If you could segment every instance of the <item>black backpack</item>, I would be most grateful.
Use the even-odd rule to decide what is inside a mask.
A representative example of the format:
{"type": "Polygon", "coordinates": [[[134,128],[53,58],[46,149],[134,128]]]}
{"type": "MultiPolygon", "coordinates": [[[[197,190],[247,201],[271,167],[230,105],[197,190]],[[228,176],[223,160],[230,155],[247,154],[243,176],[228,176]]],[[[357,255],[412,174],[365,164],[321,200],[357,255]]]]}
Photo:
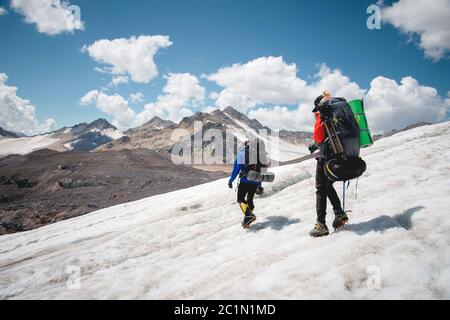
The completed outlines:
{"type": "Polygon", "coordinates": [[[249,171],[253,171],[260,172],[262,168],[266,168],[268,165],[268,161],[265,144],[263,140],[259,139],[254,139],[245,144],[245,165],[243,170],[241,171],[240,176],[241,178],[247,175],[249,171]]]}
{"type": "Polygon", "coordinates": [[[359,157],[360,149],[360,130],[353,113],[345,98],[333,98],[320,104],[319,109],[325,128],[327,136],[323,150],[324,157],[326,162],[324,170],[328,179],[334,182],[339,181],[348,181],[360,177],[366,170],[366,163],[359,157]]]}

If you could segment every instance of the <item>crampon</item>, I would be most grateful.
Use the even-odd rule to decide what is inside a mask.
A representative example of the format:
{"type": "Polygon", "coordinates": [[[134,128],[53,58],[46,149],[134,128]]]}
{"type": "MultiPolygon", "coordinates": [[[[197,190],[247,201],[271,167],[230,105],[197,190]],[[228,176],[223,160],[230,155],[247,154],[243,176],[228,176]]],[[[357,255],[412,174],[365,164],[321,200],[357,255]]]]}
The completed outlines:
{"type": "Polygon", "coordinates": [[[250,229],[250,228],[252,224],[252,223],[256,221],[256,216],[254,215],[250,216],[246,216],[242,224],[242,227],[245,229],[250,229]]]}
{"type": "Polygon", "coordinates": [[[337,215],[334,220],[333,225],[334,230],[337,230],[343,227],[349,223],[349,219],[347,215],[345,214],[343,215],[337,215]]]}

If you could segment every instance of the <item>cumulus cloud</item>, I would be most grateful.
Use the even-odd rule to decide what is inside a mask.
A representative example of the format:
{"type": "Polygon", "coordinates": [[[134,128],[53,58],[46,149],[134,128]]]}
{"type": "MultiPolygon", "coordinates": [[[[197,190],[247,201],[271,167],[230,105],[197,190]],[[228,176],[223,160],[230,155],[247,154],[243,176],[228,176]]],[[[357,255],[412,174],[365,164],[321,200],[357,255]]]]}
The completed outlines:
{"type": "Polygon", "coordinates": [[[120,75],[118,76],[114,76],[111,81],[109,85],[111,87],[116,87],[120,85],[120,84],[124,84],[129,83],[129,78],[128,76],[124,76],[120,75]]]}
{"type": "Polygon", "coordinates": [[[182,73],[174,74],[172,73],[164,77],[168,80],[163,90],[163,94],[158,96],[156,102],[145,105],[144,110],[141,114],[138,115],[138,122],[143,123],[149,120],[154,116],[158,116],[162,118],[178,122],[184,117],[194,114],[191,110],[195,106],[203,104],[205,97],[205,88],[201,86],[199,80],[195,76],[188,73],[182,73]]]}
{"type": "Polygon", "coordinates": [[[43,122],[45,123],[40,123],[36,117],[36,108],[31,104],[29,100],[23,99],[17,96],[17,87],[5,85],[9,77],[5,74],[0,72],[0,126],[7,130],[16,132],[20,132],[31,135],[52,130],[55,122],[53,119],[48,119],[43,122]]]}
{"type": "Polygon", "coordinates": [[[230,66],[219,69],[216,73],[205,76],[208,80],[213,81],[218,85],[224,88],[217,96],[216,105],[222,109],[230,105],[234,106],[242,111],[245,111],[259,104],[268,103],[287,103],[294,104],[300,102],[300,96],[307,84],[304,80],[297,78],[297,68],[295,64],[286,64],[282,57],[261,57],[243,64],[234,64],[230,66]]]}
{"type": "Polygon", "coordinates": [[[67,32],[72,33],[76,30],[84,30],[84,22],[76,15],[72,13],[70,5],[67,1],[53,0],[11,0],[11,7],[16,11],[25,17],[25,23],[34,24],[39,32],[49,35],[55,35],[67,32]]]}
{"type": "Polygon", "coordinates": [[[426,0],[401,0],[382,9],[382,17],[383,21],[388,22],[403,32],[409,35],[417,35],[419,38],[419,47],[424,50],[426,56],[434,60],[439,60],[446,57],[450,49],[450,1],[446,0],[436,0],[432,1],[426,0]]]}
{"type": "Polygon", "coordinates": [[[342,74],[340,70],[332,70],[324,64],[319,66],[319,70],[315,77],[314,82],[310,84],[296,75],[298,71],[296,65],[286,63],[282,57],[261,57],[243,64],[237,64],[219,69],[216,73],[206,76],[208,80],[213,81],[224,88],[220,93],[214,93],[209,97],[215,99],[217,107],[224,108],[231,105],[240,110],[245,112],[259,105],[268,104],[302,104],[309,103],[321,92],[325,89],[332,90],[337,94],[355,97],[360,97],[365,92],[358,85],[342,74]]]}
{"type": "Polygon", "coordinates": [[[345,97],[350,100],[353,99],[357,99],[361,98],[365,94],[365,90],[361,88],[356,82],[351,81],[351,79],[343,74],[339,69],[331,70],[327,65],[323,64],[319,66],[319,71],[315,76],[315,80],[312,84],[307,87],[308,95],[308,99],[301,101],[311,106],[311,102],[322,92],[326,89],[331,92],[336,96],[345,97]]]}
{"type": "Polygon", "coordinates": [[[131,80],[137,83],[148,83],[158,75],[158,71],[154,59],[155,54],[162,48],[166,48],[173,45],[168,36],[157,35],[153,36],[142,35],[138,37],[134,36],[128,39],[122,38],[111,40],[104,39],[96,41],[92,44],[88,46],[84,45],[81,52],[87,52],[92,59],[101,64],[101,67],[97,67],[96,70],[105,73],[109,73],[115,76],[129,76],[131,80]]]}
{"type": "Polygon", "coordinates": [[[216,110],[217,110],[217,108],[212,106],[206,106],[208,107],[204,107],[201,111],[201,112],[206,113],[210,113],[216,110]]]}
{"type": "Polygon", "coordinates": [[[94,90],[89,92],[84,96],[80,99],[80,105],[85,106],[93,104],[100,110],[105,113],[110,115],[114,117],[113,124],[120,129],[124,129],[128,128],[133,125],[136,117],[136,113],[129,106],[128,101],[118,94],[110,95],[100,91],[94,90]]]}
{"type": "MultiPolygon", "coordinates": [[[[117,94],[109,95],[104,92],[95,90],[89,92],[80,99],[80,105],[85,106],[90,105],[94,105],[103,112],[113,117],[113,124],[122,130],[141,125],[148,121],[154,116],[159,116],[162,118],[177,121],[181,120],[183,117],[192,115],[194,113],[189,109],[202,104],[205,97],[205,90],[200,84],[198,79],[192,75],[185,72],[180,74],[169,74],[165,76],[166,84],[163,90],[163,94],[159,95],[156,101],[151,103],[146,104],[141,112],[137,113],[129,106],[129,102],[121,96],[117,94]]],[[[130,95],[130,100],[142,99],[143,95],[139,93],[130,95]]]]}
{"type": "Polygon", "coordinates": [[[349,99],[360,98],[364,95],[365,90],[360,88],[358,84],[353,82],[338,69],[331,69],[325,64],[318,65],[318,71],[310,83],[297,76],[298,70],[295,64],[287,64],[282,57],[261,57],[244,64],[237,64],[219,69],[216,73],[206,76],[208,80],[213,81],[225,88],[219,93],[213,92],[208,96],[216,102],[216,106],[222,109],[230,105],[244,112],[248,112],[249,116],[257,119],[274,129],[286,129],[311,131],[314,121],[311,115],[312,102],[323,90],[327,89],[337,96],[344,96],[349,99]],[[276,104],[277,106],[270,108],[264,107],[268,104],[276,104]],[[298,107],[290,108],[281,105],[295,105],[298,107]]]}
{"type": "MultiPolygon", "coordinates": [[[[374,134],[401,128],[420,121],[438,122],[446,119],[450,105],[450,92],[448,97],[441,98],[436,89],[422,85],[412,77],[404,77],[399,84],[394,80],[383,77],[374,78],[368,90],[364,89],[338,69],[331,69],[326,64],[317,65],[318,72],[308,81],[298,77],[296,64],[287,64],[282,57],[262,57],[243,64],[236,64],[219,69],[216,73],[204,77],[224,88],[219,92],[212,91],[207,97],[215,101],[215,105],[204,107],[205,91],[196,77],[188,73],[165,75],[166,84],[156,101],[146,104],[141,112],[137,113],[129,107],[128,101],[118,95],[108,95],[103,92],[93,91],[82,98],[82,104],[95,104],[98,108],[114,117],[114,124],[121,128],[127,128],[143,124],[155,116],[176,121],[193,114],[192,110],[202,107],[203,111],[210,111],[216,108],[224,108],[230,105],[246,113],[251,117],[276,130],[285,129],[308,131],[313,130],[314,120],[312,113],[312,103],[317,95],[326,89],[336,96],[344,97],[349,100],[365,98],[367,113],[374,134]],[[277,105],[269,108],[268,105],[277,105]]],[[[141,102],[143,98],[140,93],[130,95],[129,100],[133,102],[141,102]]]]}
{"type": "MultiPolygon", "coordinates": [[[[387,132],[393,129],[401,129],[409,125],[419,122],[439,122],[447,119],[450,108],[450,92],[447,99],[440,97],[436,89],[431,87],[420,85],[418,81],[411,77],[404,77],[399,84],[394,80],[379,76],[373,80],[369,89],[364,97],[367,116],[372,133],[377,134],[387,132]]],[[[278,106],[271,108],[259,108],[249,112],[249,116],[257,119],[264,124],[276,130],[285,129],[308,131],[313,130],[314,119],[311,112],[312,106],[312,101],[309,105],[302,104],[293,109],[278,106]]],[[[338,94],[337,96],[349,97],[349,96],[338,94]]]]}
{"type": "Polygon", "coordinates": [[[431,87],[420,85],[418,81],[411,77],[404,77],[399,84],[394,80],[379,76],[371,82],[371,86],[365,98],[366,106],[366,111],[372,131],[375,133],[385,132],[394,129],[401,129],[411,124],[423,121],[430,122],[437,122],[445,119],[450,106],[449,101],[440,97],[436,89],[431,87]]]}
{"type": "Polygon", "coordinates": [[[413,77],[404,77],[398,85],[395,80],[382,77],[375,78],[371,83],[369,90],[365,90],[337,69],[331,69],[324,64],[318,66],[318,73],[308,82],[297,77],[297,69],[294,64],[286,64],[282,58],[267,57],[254,60],[244,64],[235,64],[229,67],[222,68],[208,78],[225,88],[219,93],[212,93],[209,97],[216,100],[216,106],[221,108],[231,105],[247,113],[251,117],[276,130],[284,129],[312,131],[314,123],[314,118],[311,112],[313,99],[325,89],[329,90],[334,96],[344,97],[348,100],[364,98],[366,103],[367,112],[372,130],[377,133],[403,128],[408,125],[421,121],[438,122],[446,119],[450,103],[450,98],[441,98],[435,88],[420,85],[413,77]],[[276,83],[271,82],[269,75],[273,75],[276,83]],[[276,107],[267,107],[267,104],[276,104],[276,107]]]}
{"type": "Polygon", "coordinates": [[[255,110],[250,111],[248,115],[251,118],[259,120],[262,124],[266,125],[275,130],[295,130],[312,132],[314,125],[314,119],[311,106],[303,105],[293,109],[290,109],[285,106],[276,106],[272,108],[267,108],[261,107],[255,110]]]}

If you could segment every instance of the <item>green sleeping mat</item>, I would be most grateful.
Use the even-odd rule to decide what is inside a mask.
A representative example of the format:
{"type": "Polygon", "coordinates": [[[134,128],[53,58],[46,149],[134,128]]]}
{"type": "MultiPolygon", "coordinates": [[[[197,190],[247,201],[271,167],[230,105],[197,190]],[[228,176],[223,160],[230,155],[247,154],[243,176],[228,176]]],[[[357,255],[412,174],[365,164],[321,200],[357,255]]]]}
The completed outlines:
{"type": "Polygon", "coordinates": [[[360,129],[360,146],[363,147],[367,147],[373,145],[373,141],[370,132],[367,120],[364,109],[364,104],[363,100],[355,100],[348,102],[348,103],[355,117],[360,129]]]}

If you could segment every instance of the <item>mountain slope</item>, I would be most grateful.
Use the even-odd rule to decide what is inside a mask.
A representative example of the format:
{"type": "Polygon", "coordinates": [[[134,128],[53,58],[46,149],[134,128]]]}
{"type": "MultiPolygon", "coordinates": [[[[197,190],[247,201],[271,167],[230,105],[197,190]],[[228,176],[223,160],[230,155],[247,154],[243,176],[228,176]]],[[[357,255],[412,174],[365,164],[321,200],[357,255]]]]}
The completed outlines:
{"type": "Polygon", "coordinates": [[[0,157],[12,154],[19,154],[24,155],[40,149],[46,148],[60,152],[69,150],[84,151],[90,151],[100,146],[123,136],[122,132],[112,125],[105,119],[98,119],[90,123],[81,123],[71,127],[64,127],[55,131],[46,134],[38,135],[31,137],[25,137],[10,139],[2,139],[0,142],[0,157]]]}
{"type": "Polygon", "coordinates": [[[118,130],[115,126],[111,125],[107,120],[101,118],[89,123],[82,123],[69,128],[65,127],[50,134],[52,138],[56,138],[60,141],[50,146],[51,149],[59,151],[73,150],[80,151],[91,151],[98,147],[123,136],[122,132],[118,130]]]}
{"type": "Polygon", "coordinates": [[[19,136],[19,135],[13,132],[6,130],[1,127],[0,128],[0,139],[3,138],[18,138],[19,136]]]}
{"type": "Polygon", "coordinates": [[[0,159],[0,234],[29,230],[48,224],[74,217],[114,205],[144,198],[212,181],[225,176],[224,173],[205,172],[189,167],[177,166],[171,162],[169,156],[145,149],[139,149],[94,153],[74,151],[60,152],[44,149],[22,156],[15,155],[0,159]]]}
{"type": "Polygon", "coordinates": [[[235,202],[235,193],[227,188],[225,179],[203,185],[105,209],[88,215],[48,226],[26,233],[3,236],[0,242],[0,298],[110,298],[149,298],[154,299],[177,298],[295,299],[302,298],[376,298],[395,299],[450,298],[450,224],[448,195],[450,191],[450,122],[411,130],[382,140],[363,152],[369,169],[359,183],[358,200],[355,200],[355,183],[349,189],[347,208],[354,210],[350,215],[351,223],[347,228],[326,238],[312,239],[307,235],[315,220],[314,161],[276,168],[277,181],[267,186],[265,198],[256,200],[258,220],[253,231],[243,231],[239,226],[242,216],[235,202]],[[69,289],[66,282],[72,280],[70,270],[81,267],[81,289],[69,289]],[[374,269],[380,272],[380,288],[376,289],[369,287],[374,269]]]}
{"type": "Polygon", "coordinates": [[[170,120],[164,120],[157,116],[155,116],[149,121],[143,125],[132,130],[140,130],[144,129],[157,130],[164,129],[170,127],[177,126],[175,125],[177,124],[170,120]]]}
{"type": "MultiPolygon", "coordinates": [[[[240,145],[251,136],[259,136],[259,130],[266,130],[268,135],[273,131],[269,128],[264,126],[256,120],[248,118],[247,116],[231,107],[222,110],[215,110],[209,113],[205,112],[198,112],[192,116],[183,118],[178,124],[155,117],[148,123],[140,127],[132,129],[126,132],[124,137],[101,146],[95,151],[116,150],[139,148],[146,148],[161,152],[169,152],[177,146],[178,142],[171,139],[172,135],[176,129],[181,129],[185,130],[190,134],[185,137],[188,144],[192,140],[195,132],[194,123],[200,121],[203,125],[203,134],[206,129],[214,129],[222,132],[224,142],[227,130],[235,137],[240,145]]],[[[307,145],[310,139],[305,138],[307,134],[303,134],[300,139],[284,139],[285,134],[279,138],[280,146],[279,151],[272,147],[277,142],[272,140],[270,136],[264,139],[271,157],[276,160],[281,161],[286,161],[302,157],[308,153],[307,145]]],[[[210,141],[205,141],[204,146],[206,151],[210,141]]],[[[224,146],[224,150],[229,149],[233,150],[233,146],[224,146]]],[[[298,136],[295,132],[290,134],[298,136]]],[[[309,137],[313,136],[309,133],[309,137]]]]}
{"type": "MultiPolygon", "coordinates": [[[[88,152],[93,151],[117,151],[128,149],[145,148],[153,151],[166,153],[179,146],[179,142],[171,140],[175,129],[182,129],[187,132],[186,141],[191,141],[196,130],[193,124],[197,121],[203,123],[203,132],[207,129],[215,129],[221,131],[225,140],[227,130],[232,134],[240,145],[251,136],[258,136],[264,139],[272,159],[279,161],[287,161],[300,158],[308,153],[307,146],[311,138],[312,134],[287,131],[280,131],[279,149],[275,148],[277,140],[270,137],[271,129],[262,125],[259,121],[249,118],[244,114],[230,107],[223,110],[215,110],[209,113],[205,112],[198,112],[192,116],[183,118],[179,124],[156,117],[141,126],[122,132],[112,125],[106,119],[99,119],[89,123],[81,123],[71,127],[65,127],[47,134],[23,138],[17,141],[10,139],[2,139],[0,146],[0,156],[5,156],[11,154],[26,154],[44,148],[61,152],[71,150],[88,152]],[[263,137],[259,136],[260,130],[265,130],[269,136],[263,137]]],[[[235,150],[234,146],[228,146],[224,145],[224,150],[235,150]]],[[[211,141],[204,141],[205,153],[211,141]]]]}

